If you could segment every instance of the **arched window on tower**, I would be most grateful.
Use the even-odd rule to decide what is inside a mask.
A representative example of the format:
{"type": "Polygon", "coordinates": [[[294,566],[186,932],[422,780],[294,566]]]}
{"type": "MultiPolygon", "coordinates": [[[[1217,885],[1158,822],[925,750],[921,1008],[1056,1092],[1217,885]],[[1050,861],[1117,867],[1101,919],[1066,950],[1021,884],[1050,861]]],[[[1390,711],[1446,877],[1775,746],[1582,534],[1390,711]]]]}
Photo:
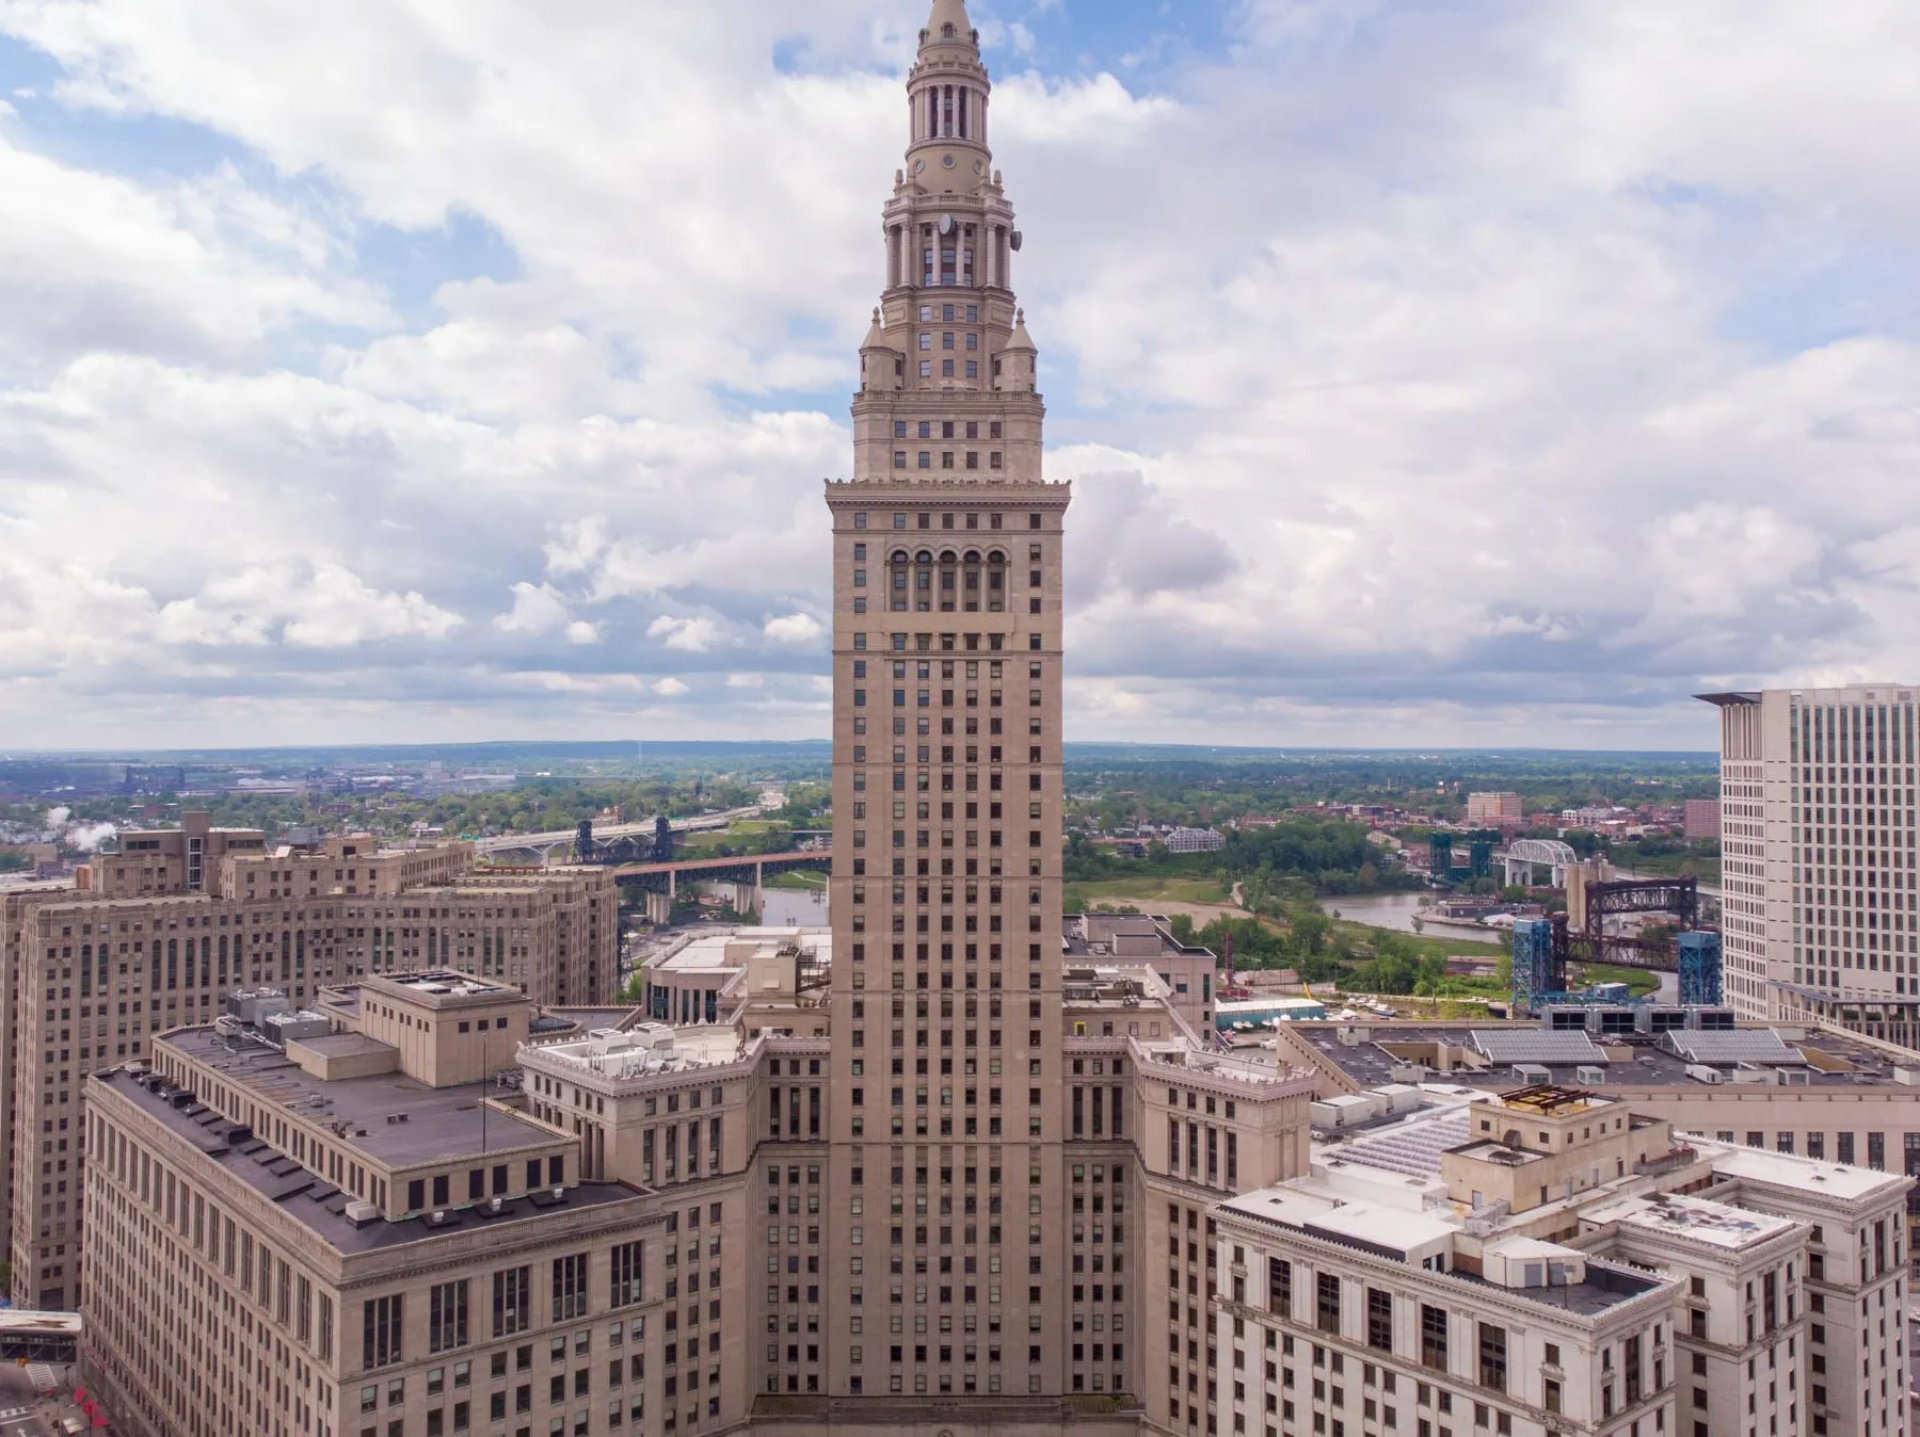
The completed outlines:
{"type": "Polygon", "coordinates": [[[950,22],[943,24],[943,38],[950,39],[955,38],[957,32],[954,24],[950,22]]]}
{"type": "Polygon", "coordinates": [[[939,90],[937,86],[929,89],[926,121],[927,125],[926,134],[927,139],[937,137],[939,132],[939,90]]]}
{"type": "Polygon", "coordinates": [[[933,576],[933,557],[930,551],[922,550],[915,555],[914,582],[914,611],[919,612],[930,612],[932,608],[933,576]]]}
{"type": "Polygon", "coordinates": [[[982,557],[979,551],[969,550],[963,555],[962,584],[962,601],[964,612],[978,612],[980,608],[981,578],[981,567],[982,557]]]}
{"type": "Polygon", "coordinates": [[[958,109],[959,137],[964,139],[968,137],[968,98],[969,92],[966,87],[961,87],[959,91],[958,109]]]}
{"type": "Polygon", "coordinates": [[[990,612],[1002,612],[1005,606],[1004,598],[1006,586],[1006,554],[994,550],[988,557],[987,590],[987,607],[990,612]]]}
{"type": "Polygon", "coordinates": [[[943,138],[953,138],[955,131],[955,110],[954,87],[946,86],[943,93],[943,127],[941,133],[943,138]]]}
{"type": "Polygon", "coordinates": [[[896,550],[890,555],[888,568],[889,572],[888,583],[889,608],[893,611],[905,612],[908,608],[908,589],[910,581],[909,554],[904,550],[896,550]]]}
{"type": "Polygon", "coordinates": [[[939,608],[941,612],[954,612],[956,608],[957,587],[956,583],[957,575],[956,569],[957,557],[953,551],[944,551],[940,556],[939,593],[939,608]]]}

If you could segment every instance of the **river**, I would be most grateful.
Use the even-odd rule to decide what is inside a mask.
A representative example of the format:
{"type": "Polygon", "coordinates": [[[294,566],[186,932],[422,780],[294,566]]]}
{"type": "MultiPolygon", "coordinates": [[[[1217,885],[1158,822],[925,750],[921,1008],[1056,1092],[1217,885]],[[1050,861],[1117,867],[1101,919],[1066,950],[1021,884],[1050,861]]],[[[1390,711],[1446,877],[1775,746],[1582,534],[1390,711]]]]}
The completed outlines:
{"type": "MultiPolygon", "coordinates": [[[[1424,923],[1424,936],[1443,939],[1453,937],[1503,944],[1509,942],[1509,935],[1503,930],[1489,929],[1477,924],[1433,920],[1431,908],[1422,908],[1421,899],[1427,896],[1418,892],[1319,898],[1318,906],[1330,915],[1337,913],[1342,919],[1401,932],[1414,933],[1413,920],[1420,917],[1424,923]]],[[[1677,976],[1669,971],[1657,974],[1656,1001],[1668,1003],[1678,1002],[1677,976]]]]}
{"type": "Polygon", "coordinates": [[[803,890],[763,888],[761,894],[761,922],[768,927],[826,927],[828,922],[825,890],[803,890]]]}
{"type": "Polygon", "coordinates": [[[1406,892],[1324,898],[1317,900],[1318,906],[1330,915],[1335,914],[1346,920],[1407,933],[1415,933],[1414,919],[1421,919],[1426,930],[1436,937],[1451,936],[1496,941],[1500,935],[1479,925],[1470,923],[1436,922],[1433,908],[1422,906],[1423,899],[1430,899],[1431,894],[1406,892]]]}

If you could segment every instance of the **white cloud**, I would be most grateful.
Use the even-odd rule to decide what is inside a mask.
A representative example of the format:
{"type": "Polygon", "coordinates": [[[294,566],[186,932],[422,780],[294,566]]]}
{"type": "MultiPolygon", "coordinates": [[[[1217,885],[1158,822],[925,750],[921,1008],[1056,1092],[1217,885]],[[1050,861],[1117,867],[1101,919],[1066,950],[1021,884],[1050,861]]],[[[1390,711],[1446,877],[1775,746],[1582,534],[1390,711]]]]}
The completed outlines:
{"type": "Polygon", "coordinates": [[[293,243],[291,210],[268,219],[269,206],[223,177],[172,192],[65,165],[0,138],[0,309],[11,319],[0,331],[0,366],[48,363],[98,350],[129,350],[195,359],[243,357],[277,328],[301,319],[361,330],[388,323],[388,312],[365,284],[313,272],[314,253],[293,243]]]}
{"type": "MultiPolygon", "coordinates": [[[[1710,744],[1683,697],[1705,671],[1743,682],[1919,664],[1920,592],[1900,539],[1919,531],[1915,242],[1920,210],[1900,147],[1870,139],[1920,129],[1920,13],[1867,1],[1711,0],[1657,16],[1607,0],[1518,9],[1257,0],[1237,10],[1236,47],[1131,85],[1111,55],[1060,75],[996,52],[995,154],[1028,237],[1015,268],[1049,393],[1052,477],[1076,480],[1067,554],[1077,733],[1189,737],[1172,696],[1203,694],[1211,730],[1266,740],[1361,732],[1408,741],[1627,736],[1710,744]]],[[[0,24],[62,67],[58,104],[110,114],[129,136],[154,115],[199,128],[224,160],[162,182],[46,138],[65,117],[20,94],[0,144],[0,386],[0,718],[9,732],[65,742],[72,712],[117,744],[128,711],[160,733],[218,709],[236,741],[307,732],[318,693],[338,731],[375,734],[425,714],[445,733],[698,711],[712,726],[817,725],[829,554],[817,479],[848,470],[845,394],[879,272],[874,216],[899,159],[902,20],[873,0],[576,6],[562,15],[476,0],[452,27],[430,5],[14,0],[0,24]],[[600,669],[665,648],[681,677],[612,677],[600,669]],[[775,33],[802,59],[783,74],[768,59],[775,33]]]]}
{"type": "Polygon", "coordinates": [[[1104,150],[1124,150],[1154,126],[1176,119],[1183,107],[1175,100],[1163,96],[1135,97],[1116,76],[1104,72],[1088,78],[1050,81],[1029,72],[1012,76],[995,87],[995,143],[1003,148],[1042,146],[1083,147],[1098,137],[1104,150]]]}
{"type": "Polygon", "coordinates": [[[822,625],[811,616],[802,612],[770,618],[762,628],[767,638],[777,643],[797,645],[810,645],[819,639],[823,632],[822,625]]]}
{"type": "Polygon", "coordinates": [[[378,593],[339,565],[325,565],[316,573],[312,586],[300,599],[297,614],[289,618],[283,633],[289,644],[326,648],[342,647],[372,640],[418,637],[442,640],[464,622],[461,616],[431,604],[418,591],[378,593]]]}
{"type": "Polygon", "coordinates": [[[703,617],[686,618],[669,616],[662,616],[652,621],[647,630],[648,637],[661,638],[667,648],[690,653],[702,653],[713,647],[719,636],[718,626],[711,620],[703,617]]]}
{"type": "Polygon", "coordinates": [[[548,585],[519,582],[512,586],[513,606],[508,613],[496,616],[491,622],[504,632],[537,635],[547,633],[569,622],[569,610],[561,596],[548,585]]]}

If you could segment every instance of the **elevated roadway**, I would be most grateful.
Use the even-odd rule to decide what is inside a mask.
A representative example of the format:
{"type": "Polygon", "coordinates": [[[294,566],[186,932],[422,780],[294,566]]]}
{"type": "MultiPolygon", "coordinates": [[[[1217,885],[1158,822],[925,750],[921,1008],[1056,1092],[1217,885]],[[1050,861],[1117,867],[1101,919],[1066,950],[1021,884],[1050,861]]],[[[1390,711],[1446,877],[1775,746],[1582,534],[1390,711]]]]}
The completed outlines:
{"type": "MultiPolygon", "coordinates": [[[[534,833],[497,835],[474,840],[476,854],[487,857],[525,853],[538,855],[542,863],[550,862],[557,851],[563,848],[571,850],[577,838],[577,827],[534,833]]],[[[680,833],[724,829],[736,820],[759,817],[765,811],[758,805],[670,821],[671,832],[680,833]]],[[[593,835],[596,841],[612,841],[620,838],[647,836],[655,832],[658,820],[656,816],[640,822],[595,827],[593,835]]]]}
{"type": "Polygon", "coordinates": [[[661,863],[620,864],[609,869],[623,885],[630,884],[646,892],[649,921],[664,922],[676,897],[678,880],[733,882],[739,892],[735,906],[741,911],[758,908],[760,891],[767,876],[799,870],[831,871],[832,857],[830,849],[694,858],[661,863]]]}

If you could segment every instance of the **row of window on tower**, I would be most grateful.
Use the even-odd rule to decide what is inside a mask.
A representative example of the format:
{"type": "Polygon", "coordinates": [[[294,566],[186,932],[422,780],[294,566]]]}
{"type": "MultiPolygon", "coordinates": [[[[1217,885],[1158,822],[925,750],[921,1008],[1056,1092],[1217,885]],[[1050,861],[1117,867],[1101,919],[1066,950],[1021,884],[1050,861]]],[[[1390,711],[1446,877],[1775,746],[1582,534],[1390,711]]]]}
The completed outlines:
{"type": "MultiPolygon", "coordinates": [[[[972,450],[964,451],[964,463],[958,463],[956,451],[940,451],[939,469],[949,472],[961,467],[968,471],[979,471],[981,467],[981,452],[972,450]]],[[[895,450],[893,457],[893,468],[901,471],[913,466],[921,470],[933,470],[933,451],[918,451],[917,462],[910,467],[908,450],[895,450]]],[[[988,453],[987,470],[1000,471],[1004,468],[1003,451],[994,450],[988,453]]]]}
{"type": "MultiPolygon", "coordinates": [[[[939,439],[950,440],[963,437],[968,440],[977,440],[981,437],[979,421],[921,420],[917,422],[917,437],[924,440],[934,438],[934,424],[939,424],[939,439]]],[[[987,425],[987,438],[999,441],[1004,433],[1002,421],[989,421],[987,425]]],[[[910,421],[898,418],[894,423],[894,438],[901,439],[908,438],[910,421]]],[[[943,527],[953,528],[950,518],[943,527]]],[[[919,527],[930,527],[924,521],[919,527]]],[[[977,527],[976,523],[969,523],[968,527],[977,527]]]]}
{"type": "MultiPolygon", "coordinates": [[[[891,527],[897,531],[909,528],[909,515],[903,512],[894,512],[891,517],[891,527]]],[[[913,526],[923,530],[932,528],[932,511],[920,511],[913,526]]],[[[1003,514],[996,512],[988,514],[988,529],[999,530],[1005,527],[1003,514]]],[[[869,515],[864,512],[855,512],[853,526],[857,531],[869,528],[869,515]]],[[[1037,511],[1028,514],[1028,529],[1038,530],[1043,527],[1042,515],[1037,511]]],[[[953,529],[952,512],[942,513],[941,528],[953,529]]],[[[965,528],[977,528],[978,513],[968,512],[965,528]]]]}

